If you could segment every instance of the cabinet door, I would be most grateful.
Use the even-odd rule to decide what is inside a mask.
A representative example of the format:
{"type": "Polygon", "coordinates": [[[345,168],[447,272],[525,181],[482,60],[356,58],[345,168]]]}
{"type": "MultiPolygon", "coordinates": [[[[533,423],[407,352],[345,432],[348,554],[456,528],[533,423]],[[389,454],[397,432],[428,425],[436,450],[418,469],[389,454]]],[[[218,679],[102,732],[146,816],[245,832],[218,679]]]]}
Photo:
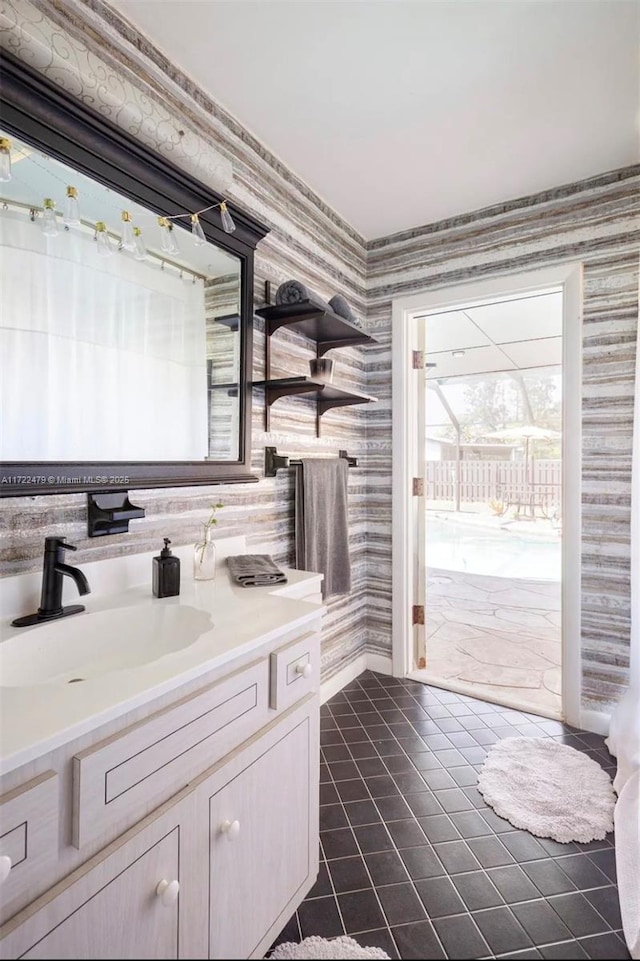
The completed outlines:
{"type": "Polygon", "coordinates": [[[0,944],[1,958],[58,959],[178,959],[179,913],[183,893],[177,894],[180,888],[181,814],[184,820],[192,808],[179,803],[156,817],[152,816],[60,883],[5,926],[5,936],[0,944]],[[158,890],[161,881],[169,882],[158,890]]]}
{"type": "Polygon", "coordinates": [[[252,762],[209,797],[210,867],[209,885],[210,915],[209,958],[251,958],[263,939],[293,899],[303,896],[317,874],[317,773],[315,717],[307,715],[282,734],[275,731],[261,742],[262,748],[252,762]]]}

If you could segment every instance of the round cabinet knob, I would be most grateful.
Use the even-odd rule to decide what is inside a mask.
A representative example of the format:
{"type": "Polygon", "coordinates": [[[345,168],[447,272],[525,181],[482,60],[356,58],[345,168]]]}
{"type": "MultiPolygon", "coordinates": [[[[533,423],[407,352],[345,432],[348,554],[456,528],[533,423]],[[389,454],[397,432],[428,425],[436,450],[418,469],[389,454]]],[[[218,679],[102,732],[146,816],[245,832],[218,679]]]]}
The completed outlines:
{"type": "Polygon", "coordinates": [[[0,884],[4,882],[8,878],[12,865],[11,858],[8,856],[0,856],[0,884]]]}
{"type": "Polygon", "coordinates": [[[296,673],[300,675],[305,678],[307,678],[311,675],[312,671],[312,665],[308,662],[304,663],[300,662],[296,667],[296,673]]]}
{"type": "Polygon", "coordinates": [[[231,820],[226,820],[221,824],[220,829],[221,833],[226,834],[230,840],[234,840],[238,835],[240,831],[240,822],[237,820],[229,821],[231,820]]]}
{"type": "Polygon", "coordinates": [[[170,882],[163,878],[158,884],[156,890],[156,894],[159,898],[163,906],[170,906],[177,900],[180,888],[179,882],[176,879],[170,882]]]}

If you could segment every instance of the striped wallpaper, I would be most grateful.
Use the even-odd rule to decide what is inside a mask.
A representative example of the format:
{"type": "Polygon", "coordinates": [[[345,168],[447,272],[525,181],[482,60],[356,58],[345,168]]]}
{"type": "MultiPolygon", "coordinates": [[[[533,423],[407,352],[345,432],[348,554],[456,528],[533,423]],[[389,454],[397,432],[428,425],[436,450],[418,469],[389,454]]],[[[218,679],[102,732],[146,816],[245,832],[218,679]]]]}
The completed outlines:
{"type": "MultiPolygon", "coordinates": [[[[385,655],[391,652],[391,299],[421,290],[577,259],[585,263],[583,434],[583,681],[585,706],[601,708],[618,697],[627,676],[629,636],[629,518],[633,372],[638,306],[638,187],[640,168],[625,170],[368,243],[221,107],[180,72],[101,0],[5,0],[0,23],[0,43],[202,180],[218,188],[272,228],[256,255],[255,307],[264,304],[264,283],[299,277],[325,298],[341,291],[380,342],[376,347],[335,351],[336,381],[381,398],[375,406],[337,409],[325,415],[321,439],[315,437],[314,405],[303,398],[285,398],[272,407],[270,434],[263,432],[264,397],[254,391],[253,469],[262,476],[262,452],[266,443],[293,455],[336,452],[342,446],[361,461],[350,473],[350,536],[353,570],[353,592],[330,602],[323,633],[323,677],[329,677],[365,650],[385,655]]],[[[247,533],[253,549],[272,553],[281,562],[293,561],[293,479],[290,471],[281,471],[275,479],[262,478],[259,484],[133,492],[131,499],[146,506],[147,517],[131,524],[131,533],[96,542],[86,539],[86,509],[83,494],[0,500],[0,565],[3,574],[39,568],[43,537],[56,531],[79,545],[78,562],[155,548],[166,534],[179,544],[193,541],[214,497],[226,504],[219,516],[218,536],[247,533]]],[[[304,373],[314,350],[307,340],[284,329],[272,339],[272,375],[304,373]]],[[[263,377],[264,336],[260,321],[255,322],[254,379],[263,377]]]]}

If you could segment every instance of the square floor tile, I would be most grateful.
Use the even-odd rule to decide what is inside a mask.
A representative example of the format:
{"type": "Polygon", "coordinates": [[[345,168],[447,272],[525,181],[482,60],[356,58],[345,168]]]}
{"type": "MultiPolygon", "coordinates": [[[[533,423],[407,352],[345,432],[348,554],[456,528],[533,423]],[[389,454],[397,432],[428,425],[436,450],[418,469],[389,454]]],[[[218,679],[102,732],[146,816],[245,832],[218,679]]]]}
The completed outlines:
{"type": "Polygon", "coordinates": [[[608,925],[581,893],[575,893],[551,897],[548,902],[558,914],[575,937],[604,933],[608,931],[608,925]]]}
{"type": "Polygon", "coordinates": [[[423,772],[423,777],[428,787],[432,790],[437,790],[456,787],[456,782],[453,778],[443,767],[439,769],[429,770],[423,772]]]}
{"type": "Polygon", "coordinates": [[[338,782],[335,787],[342,801],[347,801],[366,800],[370,799],[370,795],[367,789],[366,783],[360,778],[356,779],[338,782]]]}
{"type": "Polygon", "coordinates": [[[566,857],[560,857],[555,859],[555,863],[563,870],[574,883],[577,888],[581,890],[605,886],[608,882],[606,876],[602,873],[588,856],[584,854],[579,854],[566,857]]]}
{"type": "Polygon", "coordinates": [[[382,927],[385,925],[385,919],[373,889],[369,890],[337,895],[346,933],[350,934],[382,927]]]}
{"type": "Polygon", "coordinates": [[[455,840],[460,840],[460,835],[451,817],[443,814],[441,815],[433,815],[419,818],[419,822],[428,839],[433,843],[455,840]]]}
{"type": "Polygon", "coordinates": [[[529,862],[522,865],[524,871],[542,894],[546,897],[575,890],[575,886],[571,880],[552,859],[546,859],[541,861],[529,862]]]}
{"type": "Polygon", "coordinates": [[[336,828],[339,828],[348,826],[348,821],[341,804],[333,804],[329,805],[324,805],[320,807],[320,831],[336,828]]]}
{"type": "Polygon", "coordinates": [[[434,794],[428,791],[424,791],[421,793],[407,795],[406,800],[413,813],[417,817],[422,817],[442,813],[442,809],[434,794]]]}
{"type": "MultiPolygon", "coordinates": [[[[394,779],[389,775],[384,776],[375,776],[366,779],[365,783],[372,797],[375,798],[399,794],[400,793],[394,779]]],[[[399,775],[401,778],[403,775],[399,775]]]]}
{"type": "Polygon", "coordinates": [[[415,820],[405,819],[396,821],[387,821],[386,826],[397,848],[406,848],[419,846],[425,843],[425,835],[420,826],[415,820]]]}
{"type": "Polygon", "coordinates": [[[490,835],[492,833],[487,823],[478,812],[474,810],[451,814],[451,820],[463,838],[470,838],[490,835]]]}
{"type": "Polygon", "coordinates": [[[435,792],[435,796],[442,807],[447,813],[453,813],[465,810],[470,810],[473,806],[471,802],[461,789],[457,789],[444,790],[435,792]]]}
{"type": "Polygon", "coordinates": [[[614,934],[605,934],[581,939],[578,943],[585,952],[588,957],[592,959],[606,959],[606,961],[613,961],[613,959],[629,959],[630,955],[626,946],[620,937],[614,934]]]}
{"type": "Polygon", "coordinates": [[[519,865],[508,865],[510,866],[492,868],[487,871],[489,877],[507,903],[512,904],[522,901],[538,899],[541,894],[519,865]]]}
{"type": "Polygon", "coordinates": [[[328,866],[336,893],[341,893],[369,888],[372,886],[363,858],[359,856],[353,856],[329,861],[328,866]]]}
{"type": "Polygon", "coordinates": [[[372,825],[356,826],[354,830],[357,841],[363,854],[373,853],[386,850],[393,849],[394,845],[384,825],[381,823],[372,825]]]}
{"type": "Polygon", "coordinates": [[[508,907],[500,907],[474,913],[474,919],[488,943],[493,954],[500,954],[511,952],[530,947],[532,943],[528,935],[512,914],[508,907]]]}
{"type": "Polygon", "coordinates": [[[411,877],[415,879],[420,879],[444,875],[446,872],[441,862],[428,844],[422,847],[403,849],[401,852],[401,856],[411,877]]]}
{"type": "Polygon", "coordinates": [[[403,924],[424,919],[426,915],[425,909],[412,884],[407,882],[377,888],[377,892],[389,925],[403,924]]]}
{"type": "Polygon", "coordinates": [[[340,799],[334,784],[321,784],[319,793],[320,805],[331,804],[337,803],[340,799]]]}
{"type": "Polygon", "coordinates": [[[395,927],[391,929],[400,957],[405,961],[423,961],[427,959],[438,961],[446,957],[440,942],[436,936],[431,921],[423,921],[395,927]]]}
{"type": "Polygon", "coordinates": [[[487,875],[482,870],[467,874],[458,875],[452,878],[453,883],[470,911],[474,911],[504,904],[503,899],[487,875]]]}
{"type": "Polygon", "coordinates": [[[501,839],[502,842],[512,855],[515,860],[520,863],[527,861],[545,858],[546,853],[535,837],[525,832],[517,831],[510,833],[505,833],[501,839]]]}
{"type": "Polygon", "coordinates": [[[366,855],[365,860],[375,887],[408,881],[408,873],[397,851],[393,850],[381,852],[366,855]]]}
{"type": "Polygon", "coordinates": [[[470,764],[452,768],[449,773],[457,785],[461,787],[472,786],[477,783],[478,773],[470,764]]]}
{"type": "Polygon", "coordinates": [[[304,901],[298,909],[298,917],[303,938],[314,935],[327,938],[338,937],[345,933],[336,902],[333,896],[304,901]]]}
{"type": "Polygon", "coordinates": [[[589,859],[602,871],[611,882],[616,883],[617,877],[616,871],[615,850],[612,849],[593,852],[588,855],[589,859]]]}
{"type": "Polygon", "coordinates": [[[338,761],[351,760],[349,750],[345,744],[336,744],[334,745],[327,745],[322,748],[322,753],[324,756],[326,762],[333,762],[338,761]]]}
{"type": "Polygon", "coordinates": [[[466,913],[466,908],[451,880],[447,877],[437,877],[421,880],[415,882],[415,887],[422,900],[427,912],[428,917],[435,918],[466,913]]]}
{"type": "Polygon", "coordinates": [[[486,868],[490,868],[513,863],[513,858],[497,837],[476,837],[468,840],[468,844],[471,850],[482,866],[486,868]]]}
{"type": "Polygon", "coordinates": [[[342,829],[329,830],[321,832],[321,842],[327,860],[359,854],[358,848],[351,828],[340,828],[342,829]]]}
{"type": "Polygon", "coordinates": [[[357,769],[357,773],[364,778],[383,775],[382,776],[388,775],[387,769],[383,761],[380,757],[373,757],[369,758],[364,758],[356,760],[357,769]]]}
{"type": "Polygon", "coordinates": [[[433,923],[436,931],[442,943],[449,958],[462,959],[471,959],[480,958],[491,953],[488,949],[486,942],[471,917],[466,915],[455,917],[435,919],[433,923]]]}
{"type": "Polygon", "coordinates": [[[535,945],[556,942],[571,938],[572,934],[545,900],[540,900],[512,905],[512,911],[535,945]]]}
{"type": "Polygon", "coordinates": [[[389,797],[376,798],[375,803],[381,817],[385,821],[413,818],[414,815],[403,798],[398,795],[388,796],[389,797]]]}
{"type": "Polygon", "coordinates": [[[378,757],[379,755],[376,746],[370,741],[363,741],[361,742],[353,742],[348,744],[348,748],[351,756],[355,759],[363,758],[378,757]]]}
{"type": "Polygon", "coordinates": [[[348,822],[352,825],[359,825],[376,823],[381,820],[380,815],[377,808],[372,800],[363,800],[361,801],[344,802],[344,809],[348,822]]]}
{"type": "Polygon", "coordinates": [[[617,930],[622,929],[622,923],[619,898],[617,888],[613,886],[610,886],[584,892],[585,897],[591,903],[612,929],[617,930]]]}
{"type": "Polygon", "coordinates": [[[448,842],[438,843],[434,845],[434,849],[444,866],[447,874],[452,875],[476,870],[479,866],[478,862],[465,842],[461,840],[448,842]]]}

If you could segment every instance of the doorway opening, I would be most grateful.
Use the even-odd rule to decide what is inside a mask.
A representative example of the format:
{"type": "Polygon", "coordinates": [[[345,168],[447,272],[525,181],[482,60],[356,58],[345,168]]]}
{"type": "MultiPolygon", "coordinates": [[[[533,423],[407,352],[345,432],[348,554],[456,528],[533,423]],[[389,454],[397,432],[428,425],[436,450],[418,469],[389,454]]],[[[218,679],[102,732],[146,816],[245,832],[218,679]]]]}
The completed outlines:
{"type": "Polygon", "coordinates": [[[426,597],[425,650],[416,652],[416,663],[424,681],[515,708],[556,718],[562,717],[562,646],[561,575],[562,497],[562,290],[462,307],[421,317],[426,354],[425,385],[424,499],[425,523],[423,570],[426,597]]]}
{"type": "Polygon", "coordinates": [[[580,632],[582,265],[569,264],[415,294],[393,302],[393,673],[507,706],[580,725],[580,632]]]}

